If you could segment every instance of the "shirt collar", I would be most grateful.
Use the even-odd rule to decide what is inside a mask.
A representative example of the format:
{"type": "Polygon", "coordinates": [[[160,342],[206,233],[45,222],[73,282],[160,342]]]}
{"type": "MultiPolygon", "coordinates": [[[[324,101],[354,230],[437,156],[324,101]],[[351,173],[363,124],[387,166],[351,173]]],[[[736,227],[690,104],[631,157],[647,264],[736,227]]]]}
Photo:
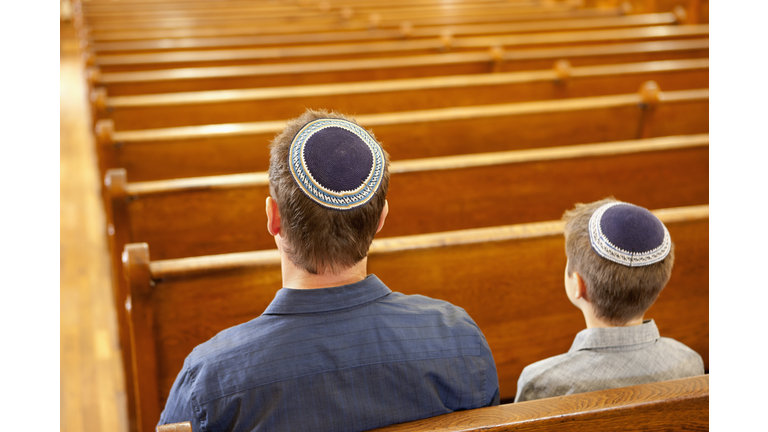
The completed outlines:
{"type": "Polygon", "coordinates": [[[624,327],[594,328],[582,330],[577,335],[569,351],[570,352],[600,348],[625,346],[636,345],[655,341],[661,338],[657,327],[654,321],[651,319],[645,321],[640,325],[624,327]]]}
{"type": "Polygon", "coordinates": [[[263,314],[272,315],[318,313],[344,309],[362,305],[374,301],[393,292],[374,275],[370,274],[362,281],[356,283],[330,288],[304,289],[282,288],[277,292],[275,297],[263,314]]]}

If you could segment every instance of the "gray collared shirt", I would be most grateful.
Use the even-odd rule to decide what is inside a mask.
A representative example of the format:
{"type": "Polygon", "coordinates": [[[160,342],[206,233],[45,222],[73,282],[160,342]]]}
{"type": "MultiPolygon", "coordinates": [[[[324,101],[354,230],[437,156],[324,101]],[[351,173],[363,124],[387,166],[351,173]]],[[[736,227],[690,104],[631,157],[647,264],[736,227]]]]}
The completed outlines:
{"type": "Polygon", "coordinates": [[[193,350],[175,381],[160,420],[160,424],[191,421],[194,431],[360,431],[466,409],[499,404],[498,377],[491,352],[481,331],[464,310],[447,302],[418,295],[406,295],[392,291],[373,275],[369,275],[364,281],[339,287],[306,290],[283,288],[260,317],[222,332],[193,350]]]}
{"type": "Polygon", "coordinates": [[[567,353],[536,362],[526,367],[519,378],[515,402],[538,399],[607,389],[682,378],[705,374],[704,365],[700,355],[685,345],[672,339],[661,337],[654,320],[647,320],[638,326],[585,329],[578,333],[570,349],[567,353]]]}

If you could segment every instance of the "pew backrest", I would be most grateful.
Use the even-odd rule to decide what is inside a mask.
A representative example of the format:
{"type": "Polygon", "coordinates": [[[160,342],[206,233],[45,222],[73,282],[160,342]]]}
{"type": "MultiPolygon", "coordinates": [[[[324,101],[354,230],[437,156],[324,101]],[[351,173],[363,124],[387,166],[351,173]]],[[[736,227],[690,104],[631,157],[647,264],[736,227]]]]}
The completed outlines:
{"type": "MultiPolygon", "coordinates": [[[[575,335],[583,326],[583,318],[562,293],[562,275],[565,263],[562,221],[546,222],[375,240],[369,252],[368,268],[395,291],[444,299],[465,309],[481,328],[493,353],[498,372],[502,400],[514,397],[518,376],[526,365],[567,351],[575,335]]],[[[125,273],[131,290],[127,305],[130,324],[138,400],[150,423],[156,422],[172,384],[187,354],[197,345],[209,339],[221,330],[250,320],[260,315],[281,285],[280,257],[276,250],[198,257],[175,260],[150,261],[147,244],[126,245],[124,256],[125,273]]],[[[674,338],[697,351],[708,366],[708,205],[655,211],[668,228],[676,247],[676,262],[670,282],[646,316],[657,321],[662,335],[674,338]]]]}
{"type": "Polygon", "coordinates": [[[377,429],[382,432],[431,431],[517,431],[521,432],[550,431],[615,432],[636,431],[709,431],[709,375],[694,377],[538,400],[453,413],[408,423],[399,424],[377,429]]]}
{"type": "Polygon", "coordinates": [[[512,72],[494,74],[449,76],[349,83],[143,95],[108,97],[103,105],[96,106],[98,119],[113,119],[115,131],[134,130],[289,119],[299,115],[308,107],[325,107],[341,112],[368,114],[490,104],[523,102],[632,93],[651,78],[667,91],[707,88],[709,83],[709,59],[684,59],[651,62],[573,67],[567,60],[561,60],[548,70],[512,72]]]}
{"type": "MultiPolygon", "coordinates": [[[[709,379],[708,375],[571,395],[453,413],[377,429],[382,432],[453,431],[471,432],[476,431],[538,431],[577,430],[587,432],[620,432],[636,430],[643,431],[654,430],[677,431],[709,430],[709,379]]],[[[191,423],[186,422],[159,426],[156,432],[192,432],[191,423]]]]}

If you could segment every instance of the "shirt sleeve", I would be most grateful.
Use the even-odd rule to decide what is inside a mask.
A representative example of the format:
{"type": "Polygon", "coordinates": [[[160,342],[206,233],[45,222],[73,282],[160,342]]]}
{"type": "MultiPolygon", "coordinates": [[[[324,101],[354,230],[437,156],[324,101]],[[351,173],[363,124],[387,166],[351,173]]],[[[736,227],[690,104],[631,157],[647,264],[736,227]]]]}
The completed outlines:
{"type": "Polygon", "coordinates": [[[189,421],[192,423],[194,432],[200,432],[199,423],[196,417],[192,399],[192,386],[194,383],[194,378],[189,366],[190,357],[186,358],[183,368],[179,373],[172,387],[164,409],[160,417],[159,425],[189,421]]]}

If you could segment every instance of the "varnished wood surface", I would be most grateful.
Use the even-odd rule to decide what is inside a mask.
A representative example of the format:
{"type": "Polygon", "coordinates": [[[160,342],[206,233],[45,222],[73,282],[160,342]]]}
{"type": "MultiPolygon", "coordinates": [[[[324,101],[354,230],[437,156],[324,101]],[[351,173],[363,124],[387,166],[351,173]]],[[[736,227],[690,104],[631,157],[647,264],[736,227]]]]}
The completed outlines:
{"type": "MultiPolygon", "coordinates": [[[[83,22],[93,29],[111,28],[117,30],[158,29],[217,25],[226,26],[232,22],[247,22],[253,25],[269,24],[274,25],[298,23],[310,25],[321,24],[343,24],[344,20],[340,13],[326,13],[308,8],[304,8],[290,14],[255,11],[235,11],[217,10],[171,16],[145,17],[144,13],[133,17],[120,14],[109,17],[83,17],[83,22]]],[[[507,2],[494,4],[476,5],[467,3],[436,7],[412,8],[384,12],[388,20],[415,20],[469,16],[486,16],[494,14],[505,15],[525,15],[568,11],[574,9],[572,5],[563,3],[546,5],[517,5],[507,2]]]]}
{"type": "Polygon", "coordinates": [[[648,42],[524,50],[514,50],[502,51],[500,63],[490,51],[485,53],[447,53],[430,55],[380,59],[342,60],[303,63],[175,69],[160,75],[148,72],[131,72],[111,74],[108,83],[101,78],[95,84],[106,88],[110,96],[230,89],[256,87],[270,87],[438,76],[466,74],[485,74],[492,71],[507,72],[550,68],[556,60],[566,58],[575,66],[690,58],[708,58],[708,39],[692,40],[648,42]]]}
{"type": "MultiPolygon", "coordinates": [[[[481,154],[473,156],[412,160],[392,163],[388,200],[392,211],[379,237],[387,237],[555,219],[575,200],[589,202],[609,195],[651,208],[708,203],[708,135],[689,137],[535,150],[530,151],[481,154]],[[651,174],[665,182],[643,182],[651,174]],[[615,182],[605,183],[605,178],[617,178],[615,182]]],[[[259,173],[126,184],[124,192],[118,192],[113,237],[126,236],[112,248],[118,258],[125,243],[148,242],[156,260],[274,248],[274,241],[264,228],[266,221],[262,204],[269,194],[267,172],[259,173]]]]}
{"type": "MultiPolygon", "coordinates": [[[[708,430],[709,375],[681,379],[525,402],[459,412],[376,429],[383,432],[412,431],[521,431],[563,430],[574,431],[610,431],[621,432],[629,430],[648,431],[665,430],[708,430]]],[[[192,432],[191,424],[186,422],[159,426],[156,432],[192,432]]]]}
{"type": "Polygon", "coordinates": [[[117,131],[287,119],[300,115],[306,107],[323,107],[341,112],[354,112],[358,114],[379,113],[423,109],[532,101],[631,93],[637,90],[643,82],[652,79],[662,88],[668,91],[708,87],[709,80],[709,59],[691,59],[614,65],[573,67],[567,80],[559,80],[555,69],[480,75],[467,75],[339,84],[179,93],[116,97],[107,99],[106,106],[97,113],[98,119],[112,119],[117,131]]]}
{"type": "MultiPolygon", "coordinates": [[[[423,236],[425,247],[419,247],[407,239],[376,240],[369,255],[369,272],[377,275],[395,291],[444,299],[464,308],[478,324],[488,340],[498,369],[502,399],[511,398],[516,390],[516,382],[523,367],[532,362],[567,351],[576,333],[584,327],[583,318],[563,294],[562,275],[565,264],[561,221],[446,234],[445,240],[438,235],[423,236]],[[494,242],[492,230],[498,231],[494,242]],[[381,242],[388,242],[390,250],[381,242]]],[[[151,298],[144,304],[132,303],[133,309],[151,307],[154,313],[159,395],[162,405],[185,358],[192,348],[224,329],[257,317],[270,302],[281,283],[279,262],[269,257],[264,261],[253,260],[253,254],[235,254],[221,258],[212,268],[206,265],[217,257],[151,263],[148,268],[155,280],[151,298]]],[[[659,212],[676,244],[676,265],[670,282],[646,317],[655,319],[663,336],[675,338],[699,352],[708,366],[708,206],[659,212]]]]}
{"type": "MultiPolygon", "coordinates": [[[[366,41],[389,40],[398,40],[404,38],[401,29],[378,29],[374,31],[306,33],[271,35],[192,38],[177,39],[173,41],[163,40],[153,40],[93,43],[92,49],[97,55],[96,63],[106,72],[130,70],[141,70],[137,67],[118,69],[121,65],[139,65],[160,62],[166,63],[170,67],[187,67],[189,63],[195,63],[197,50],[220,50],[234,48],[246,48],[273,47],[297,45],[316,45],[336,43],[356,43],[366,41]],[[139,52],[155,54],[131,54],[139,52]],[[165,55],[170,55],[173,59],[166,59],[165,55]],[[109,52],[123,54],[102,54],[109,52]]],[[[440,37],[445,31],[456,37],[462,37],[486,35],[500,35],[563,31],[614,29],[675,24],[677,19],[673,13],[660,13],[611,17],[588,18],[576,20],[549,20],[543,21],[481,24],[441,27],[430,27],[416,28],[407,38],[411,40],[440,37]]]]}
{"type": "MultiPolygon", "coordinates": [[[[187,68],[147,71],[102,73],[94,85],[106,87],[110,95],[158,93],[184,91],[182,81],[188,86],[190,81],[194,81],[197,87],[188,89],[192,91],[222,89],[227,87],[210,88],[203,85],[205,77],[250,75],[260,70],[254,67],[272,64],[276,67],[285,67],[284,63],[316,61],[382,58],[381,64],[391,62],[393,58],[419,56],[444,52],[442,41],[438,38],[409,41],[389,42],[378,42],[302,47],[251,49],[223,54],[226,58],[243,57],[251,59],[252,66],[227,66],[204,68],[187,68]],[[151,91],[148,83],[161,81],[167,89],[160,91],[151,91]],[[132,86],[118,84],[132,82],[132,86]]],[[[500,46],[506,49],[525,49],[642,42],[703,38],[708,36],[708,25],[691,26],[659,26],[620,30],[604,30],[500,36],[454,38],[450,49],[451,53],[474,52],[486,54],[491,47],[500,46]]],[[[206,56],[211,54],[201,53],[206,56]]]]}
{"type": "Polygon", "coordinates": [[[60,71],[60,294],[60,432],[88,432],[105,431],[128,432],[125,384],[121,364],[121,351],[118,341],[115,314],[110,286],[110,270],[104,231],[104,217],[98,189],[99,179],[93,148],[94,144],[89,128],[82,67],[77,54],[72,31],[64,32],[70,24],[62,21],[60,71]]]}
{"type": "Polygon", "coordinates": [[[190,422],[179,422],[181,423],[176,423],[157,426],[156,432],[193,432],[193,430],[190,422]]]}
{"type": "Polygon", "coordinates": [[[573,431],[613,432],[636,431],[709,431],[709,375],[695,377],[545,399],[454,413],[422,420],[376,429],[383,432],[414,431],[573,431]]]}
{"type": "MultiPolygon", "coordinates": [[[[298,24],[264,25],[256,28],[246,20],[229,20],[222,26],[208,25],[159,29],[125,30],[117,30],[110,28],[89,29],[88,33],[89,39],[95,41],[120,41],[201,37],[248,36],[332,32],[368,32],[372,26],[369,15],[366,21],[354,20],[329,24],[298,24]]],[[[413,27],[413,35],[419,35],[422,30],[431,27],[437,27],[476,24],[485,24],[551,20],[562,20],[604,17],[615,17],[623,14],[621,8],[596,8],[519,14],[495,14],[484,16],[461,16],[414,19],[407,20],[413,27]]],[[[375,25],[376,29],[401,32],[403,20],[387,18],[386,14],[377,13],[382,20],[375,25]]]]}
{"type": "MultiPolygon", "coordinates": [[[[371,129],[394,161],[398,160],[532,148],[616,141],[637,139],[643,131],[647,137],[708,133],[708,90],[663,92],[664,98],[649,116],[640,106],[640,94],[632,94],[466,107],[459,107],[354,116],[360,124],[371,129]],[[650,123],[641,130],[643,122],[650,123]]],[[[284,126],[284,120],[117,132],[99,144],[103,151],[110,154],[112,167],[125,167],[130,174],[131,181],[239,173],[268,169],[268,143],[284,126]]]]}

